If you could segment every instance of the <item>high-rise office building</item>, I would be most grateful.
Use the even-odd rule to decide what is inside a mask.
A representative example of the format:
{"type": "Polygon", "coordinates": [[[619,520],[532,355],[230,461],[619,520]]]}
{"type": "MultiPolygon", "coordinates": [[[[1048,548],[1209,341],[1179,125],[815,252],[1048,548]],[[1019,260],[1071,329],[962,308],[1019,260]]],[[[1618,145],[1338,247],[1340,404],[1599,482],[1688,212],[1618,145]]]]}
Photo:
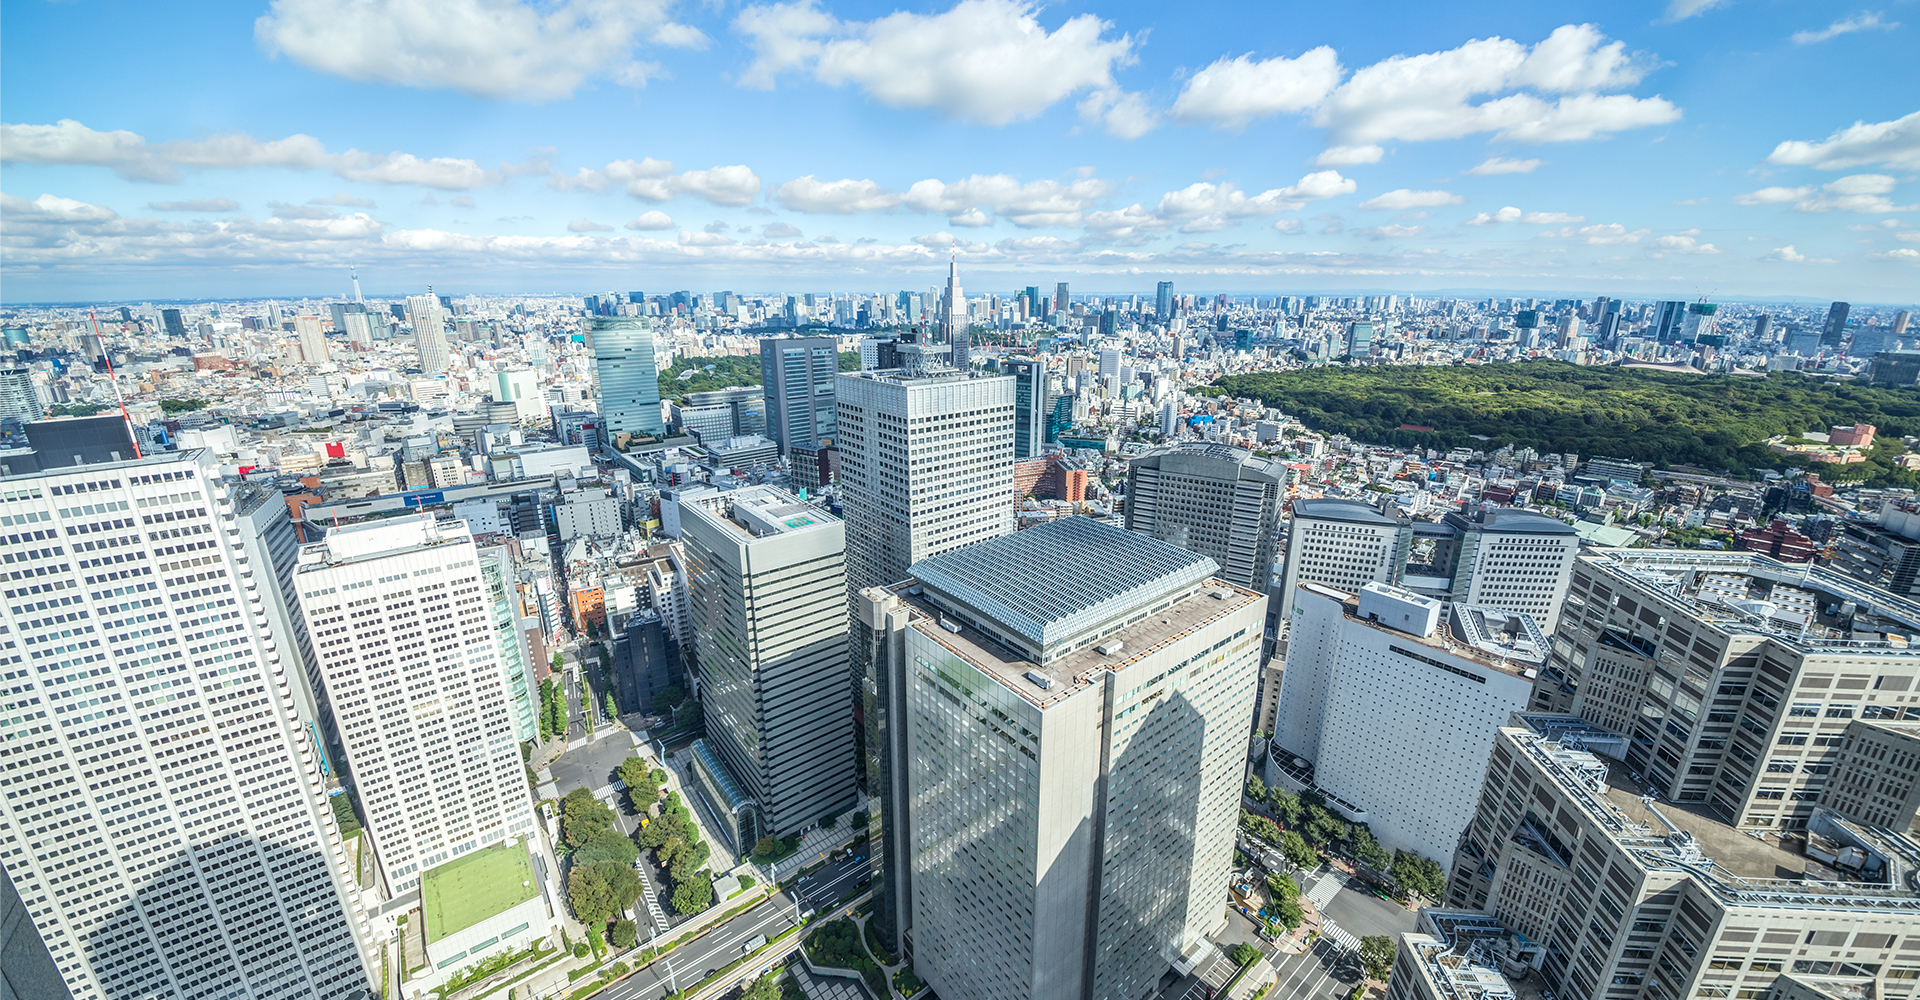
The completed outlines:
{"type": "Polygon", "coordinates": [[[886,659],[900,711],[890,719],[891,785],[878,793],[893,809],[877,842],[907,868],[889,898],[911,941],[914,969],[940,996],[952,1000],[1142,996],[1181,957],[1196,955],[1225,920],[1222,891],[1229,873],[1266,597],[1217,579],[1212,560],[1087,518],[1074,516],[916,563],[911,582],[864,594],[875,649],[899,653],[886,659]]]}
{"type": "Polygon", "coordinates": [[[681,504],[681,534],[686,550],[691,615],[697,639],[707,746],[752,806],[743,810],[718,774],[703,792],[717,815],[734,817],[736,828],[724,830],[736,852],[747,853],[765,835],[784,837],[817,820],[851,809],[856,797],[852,702],[847,696],[847,600],[845,566],[846,527],[839,519],[775,487],[758,486],[699,497],[681,504]]]}
{"type": "Polygon", "coordinates": [[[1048,369],[1044,360],[1033,358],[1014,358],[1002,362],[1002,370],[1014,379],[1014,456],[1018,461],[1039,456],[1046,439],[1048,369]]]}
{"type": "Polygon", "coordinates": [[[1891,327],[1890,336],[1897,338],[1905,336],[1909,325],[1911,314],[1911,310],[1899,310],[1895,315],[1891,327]]]}
{"type": "Polygon", "coordinates": [[[295,317],[294,323],[297,341],[302,361],[310,366],[326,363],[329,359],[323,330],[318,317],[307,315],[295,317]]]}
{"type": "MultiPolygon", "coordinates": [[[[169,338],[183,340],[189,338],[184,322],[181,309],[169,308],[160,310],[165,333],[169,338]]],[[[270,308],[278,307],[270,304],[270,308]]]]}
{"type": "Polygon", "coordinates": [[[1370,321],[1355,321],[1349,323],[1345,346],[1345,356],[1352,358],[1365,358],[1369,356],[1374,335],[1374,324],[1370,321]]]}
{"type": "Polygon", "coordinates": [[[1067,313],[1069,306],[1069,282],[1057,282],[1054,300],[1054,311],[1062,313],[1067,313]]]}
{"type": "Polygon", "coordinates": [[[655,340],[650,320],[641,316],[595,315],[592,320],[589,338],[594,359],[603,429],[610,443],[613,435],[624,434],[658,439],[665,436],[665,424],[661,413],[655,340]]]}
{"type": "Polygon", "coordinates": [[[1127,478],[1126,527],[1215,560],[1220,577],[1242,587],[1264,591],[1273,570],[1287,470],[1282,462],[1257,458],[1245,449],[1219,444],[1193,443],[1158,448],[1131,461],[1127,478]]]}
{"type": "Polygon", "coordinates": [[[1920,610],[1911,601],[1827,567],[1781,562],[1757,553],[1606,549],[1579,555],[1549,661],[1535,682],[1532,709],[1580,716],[1626,740],[1621,757],[1646,788],[1666,800],[1711,813],[1730,826],[1763,833],[1804,829],[1841,746],[1848,719],[1886,720],[1920,716],[1920,705],[1903,705],[1920,677],[1920,654],[1904,638],[1920,630],[1920,610]]]}
{"type": "Polygon", "coordinates": [[[421,371],[429,376],[441,373],[447,368],[450,358],[445,332],[445,312],[438,297],[429,294],[406,297],[406,318],[412,328],[418,352],[421,371]]]}
{"type": "Polygon", "coordinates": [[[1368,583],[1355,595],[1308,583],[1285,597],[1293,619],[1275,722],[1275,760],[1305,761],[1309,768],[1288,767],[1287,773],[1304,784],[1306,776],[1348,820],[1367,822],[1382,845],[1449,863],[1458,836],[1469,822],[1492,738],[1513,712],[1527,708],[1534,675],[1546,657],[1547,638],[1529,617],[1497,608],[1444,602],[1378,583],[1368,583]]]}
{"type": "Polygon", "coordinates": [[[363,811],[379,875],[396,897],[418,888],[426,870],[533,831],[533,812],[510,710],[510,677],[493,640],[490,602],[477,563],[477,550],[465,522],[404,518],[335,528],[324,540],[301,547],[294,583],[315,644],[316,659],[363,811]]]}
{"type": "Polygon", "coordinates": [[[516,418],[523,421],[539,419],[546,417],[546,402],[540,391],[537,374],[529,369],[503,370],[495,372],[493,389],[495,401],[514,405],[516,418]]]}
{"type": "Polygon", "coordinates": [[[908,567],[921,559],[1013,531],[1014,377],[970,378],[955,369],[936,369],[918,376],[900,370],[837,375],[840,475],[847,540],[847,572],[850,592],[906,578],[908,567]]]}
{"type": "Polygon", "coordinates": [[[1850,303],[1837,301],[1832,303],[1825,321],[1819,342],[1826,346],[1839,346],[1844,337],[1850,308],[1850,303]]]}
{"type": "Polygon", "coordinates": [[[1156,319],[1163,323],[1170,321],[1173,315],[1173,281],[1162,281],[1158,283],[1156,294],[1156,319]]]}
{"type": "Polygon", "coordinates": [[[23,367],[0,369],[0,419],[15,418],[24,423],[40,419],[45,410],[31,376],[30,370],[23,367]]]}
{"type": "Polygon", "coordinates": [[[948,281],[941,298],[941,319],[944,341],[951,349],[950,364],[963,372],[970,367],[970,323],[965,297],[957,278],[957,262],[950,262],[950,272],[948,281]]]}
{"type": "Polygon", "coordinates": [[[1687,304],[1683,301],[1663,301],[1656,304],[1656,311],[1647,331],[1648,335],[1659,343],[1672,343],[1679,339],[1681,329],[1685,321],[1687,304]]]}
{"type": "MultiPolygon", "coordinates": [[[[1577,718],[1528,714],[1498,732],[1471,823],[1460,840],[1447,887],[1448,906],[1480,909],[1536,947],[1540,985],[1569,1000],[1648,1000],[1679,997],[1789,998],[1912,997],[1920,972],[1920,896],[1909,881],[1911,844],[1821,810],[1813,840],[1754,838],[1693,803],[1675,803],[1636,782],[1617,756],[1623,740],[1577,718]]],[[[1532,974],[1525,961],[1504,965],[1509,975],[1532,974]]]]}
{"type": "Polygon", "coordinates": [[[365,922],[295,689],[304,682],[270,632],[263,587],[273,586],[271,568],[255,564],[230,539],[238,529],[223,487],[208,478],[212,455],[192,450],[127,461],[74,464],[4,478],[5,535],[0,535],[14,578],[6,592],[8,710],[0,719],[0,864],[74,997],[365,997],[380,965],[363,966],[365,922]]]}
{"type": "Polygon", "coordinates": [[[837,340],[832,337],[804,337],[796,338],[769,338],[759,341],[767,434],[784,454],[795,445],[815,447],[836,437],[835,378],[839,370],[837,340]]]}

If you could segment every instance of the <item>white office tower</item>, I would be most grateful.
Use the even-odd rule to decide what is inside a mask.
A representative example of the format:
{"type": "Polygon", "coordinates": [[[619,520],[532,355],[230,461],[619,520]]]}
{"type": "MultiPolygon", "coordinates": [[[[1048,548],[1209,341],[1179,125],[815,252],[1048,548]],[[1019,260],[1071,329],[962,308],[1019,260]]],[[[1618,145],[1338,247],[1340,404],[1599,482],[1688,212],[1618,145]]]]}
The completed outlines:
{"type": "Polygon", "coordinates": [[[429,375],[441,373],[448,367],[449,351],[444,328],[444,312],[437,297],[428,295],[406,297],[406,308],[409,323],[413,330],[418,352],[421,371],[429,375]]]}
{"type": "Polygon", "coordinates": [[[1220,444],[1188,444],[1157,448],[1131,461],[1127,477],[1126,527],[1211,558],[1219,564],[1221,577],[1246,588],[1265,589],[1272,574],[1287,467],[1277,461],[1253,457],[1249,450],[1220,444]]]}
{"type": "Polygon", "coordinates": [[[1290,599],[1301,583],[1317,583],[1340,591],[1357,592],[1368,583],[1396,584],[1407,553],[1401,547],[1401,520],[1387,516],[1359,501],[1324,498],[1304,498],[1293,501],[1288,534],[1288,549],[1281,592],[1290,599]]]}
{"type": "Polygon", "coordinates": [[[1539,948],[1537,971],[1509,965],[1508,974],[1526,973],[1534,988],[1519,995],[1550,994],[1570,1000],[1654,1000],[1658,998],[1909,999],[1920,985],[1920,896],[1913,881],[1915,843],[1891,831],[1861,826],[1821,811],[1821,827],[1805,839],[1749,837],[1702,809],[1646,794],[1616,759],[1622,740],[1575,718],[1529,714],[1499,731],[1490,754],[1473,821],[1462,837],[1448,883],[1447,905],[1483,911],[1539,948]]]}
{"type": "Polygon", "coordinates": [[[300,668],[269,633],[264,591],[273,585],[271,570],[244,557],[223,488],[207,478],[211,453],[195,450],[139,460],[70,465],[0,478],[0,546],[7,563],[3,678],[8,693],[0,723],[0,862],[74,998],[365,998],[380,965],[365,969],[356,939],[366,931],[297,696],[300,668]]]}
{"type": "Polygon", "coordinates": [[[23,422],[38,420],[45,412],[46,408],[42,403],[29,369],[24,367],[0,369],[0,419],[15,418],[23,422]]]}
{"type": "Polygon", "coordinates": [[[302,361],[310,366],[326,363],[329,359],[323,330],[318,317],[310,316],[297,316],[294,321],[296,335],[302,361]]]}
{"type": "Polygon", "coordinates": [[[1291,637],[1274,730],[1272,781],[1297,790],[1315,786],[1347,820],[1368,823],[1374,836],[1388,848],[1403,849],[1446,863],[1471,815],[1492,737],[1514,712],[1526,709],[1534,678],[1547,653],[1547,638],[1528,616],[1491,607],[1444,603],[1393,587],[1369,582],[1355,595],[1307,583],[1293,593],[1291,637]]]}
{"type": "Polygon", "coordinates": [[[1266,597],[1219,580],[1212,560],[1088,518],[1072,517],[916,563],[912,583],[893,589],[890,601],[907,607],[903,655],[891,660],[905,712],[894,718],[905,759],[894,761],[892,798],[907,836],[914,969],[945,1000],[1140,998],[1178,960],[1199,955],[1226,920],[1225,889],[1230,871],[1266,597]]]}
{"type": "Polygon", "coordinates": [[[301,547],[295,583],[312,636],[321,675],[367,823],[378,868],[394,897],[418,888],[424,870],[533,831],[532,807],[510,712],[508,667],[500,661],[475,545],[465,522],[402,518],[337,528],[320,542],[301,547]]]}
{"type": "Polygon", "coordinates": [[[852,702],[847,696],[847,599],[844,567],[845,527],[837,518],[774,487],[758,486],[694,499],[682,505],[681,517],[708,745],[749,802],[737,802],[722,775],[707,775],[708,761],[695,764],[714,814],[734,820],[724,831],[736,852],[747,853],[763,835],[787,836],[822,817],[846,812],[856,800],[852,702]]]}
{"type": "Polygon", "coordinates": [[[850,591],[898,582],[916,561],[1013,531],[1014,378],[1010,376],[972,378],[954,369],[935,369],[919,376],[898,370],[839,374],[836,380],[841,486],[847,535],[847,570],[850,591]]]}

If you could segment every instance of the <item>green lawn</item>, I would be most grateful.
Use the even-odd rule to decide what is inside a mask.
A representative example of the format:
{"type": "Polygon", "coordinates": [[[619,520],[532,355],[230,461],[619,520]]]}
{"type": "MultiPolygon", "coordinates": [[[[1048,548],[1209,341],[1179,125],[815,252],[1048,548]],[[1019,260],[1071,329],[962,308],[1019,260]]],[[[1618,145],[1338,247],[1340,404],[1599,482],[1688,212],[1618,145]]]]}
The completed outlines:
{"type": "Polygon", "coordinates": [[[421,894],[428,943],[433,943],[538,895],[527,850],[523,844],[485,848],[430,870],[422,877],[421,894]]]}

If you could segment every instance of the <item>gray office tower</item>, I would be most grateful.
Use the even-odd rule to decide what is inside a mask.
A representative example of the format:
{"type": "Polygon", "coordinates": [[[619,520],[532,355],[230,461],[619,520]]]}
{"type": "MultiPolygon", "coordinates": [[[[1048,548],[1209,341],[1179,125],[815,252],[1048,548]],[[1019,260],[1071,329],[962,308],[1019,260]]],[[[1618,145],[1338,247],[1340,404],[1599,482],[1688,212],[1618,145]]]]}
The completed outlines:
{"type": "Polygon", "coordinates": [[[815,447],[836,437],[835,377],[838,371],[838,343],[832,336],[778,339],[765,339],[760,342],[762,378],[768,434],[784,455],[794,446],[815,447]]]}
{"type": "MultiPolygon", "coordinates": [[[[363,966],[366,924],[312,743],[299,663],[270,630],[269,594],[275,571],[233,540],[243,529],[224,486],[208,478],[214,457],[199,449],[128,461],[72,464],[0,480],[1,542],[15,579],[4,593],[6,707],[0,717],[0,865],[74,998],[365,998],[378,969],[363,966]]],[[[10,942],[33,950],[25,927],[8,926],[10,942]]]]}
{"type": "Polygon", "coordinates": [[[1044,361],[1031,358],[1017,358],[1003,362],[1002,369],[1014,378],[1014,459],[1020,460],[1038,457],[1045,441],[1047,389],[1048,370],[1044,361]]]}
{"type": "Polygon", "coordinates": [[[687,552],[691,614],[697,639],[707,737],[694,755],[699,788],[738,853],[750,851],[761,837],[790,835],[814,820],[851,809],[856,798],[852,703],[847,696],[847,600],[844,559],[847,528],[840,520],[778,488],[759,486],[686,501],[682,506],[682,536],[687,552]]]}
{"type": "Polygon", "coordinates": [[[1670,343],[1678,340],[1685,320],[1687,303],[1683,301],[1664,301],[1657,304],[1657,313],[1647,332],[1659,343],[1670,343]]]}
{"type": "Polygon", "coordinates": [[[38,420],[45,412],[32,380],[30,370],[24,367],[0,369],[0,419],[15,418],[23,423],[38,420]]]}
{"type": "Polygon", "coordinates": [[[1127,478],[1126,527],[1210,558],[1218,564],[1220,577],[1240,586],[1265,592],[1275,559],[1287,468],[1278,461],[1256,458],[1247,450],[1226,445],[1193,443],[1158,448],[1132,461],[1127,478]]]}
{"type": "Polygon", "coordinates": [[[1150,991],[1173,964],[1205,952],[1207,936],[1222,927],[1266,597],[1217,578],[1213,560],[1087,518],[1072,517],[917,562],[911,580],[862,592],[855,615],[887,670],[893,702],[880,756],[893,764],[869,790],[878,814],[872,856],[896,875],[877,884],[876,920],[902,932],[916,971],[944,1000],[1132,1000],[1150,991]]]}
{"type": "Polygon", "coordinates": [[[1838,346],[1843,339],[1850,310],[1850,303],[1837,301],[1831,304],[1820,339],[1821,345],[1838,346]]]}
{"type": "Polygon", "coordinates": [[[1058,282],[1056,288],[1054,310],[1061,312],[1067,312],[1069,304],[1069,282],[1058,282]]]}
{"type": "Polygon", "coordinates": [[[1173,281],[1163,281],[1158,283],[1156,295],[1156,319],[1163,323],[1169,321],[1173,314],[1173,281]]]}
{"type": "Polygon", "coordinates": [[[183,319],[181,309],[162,309],[161,314],[165,332],[168,337],[174,339],[186,339],[188,335],[183,319]]]}

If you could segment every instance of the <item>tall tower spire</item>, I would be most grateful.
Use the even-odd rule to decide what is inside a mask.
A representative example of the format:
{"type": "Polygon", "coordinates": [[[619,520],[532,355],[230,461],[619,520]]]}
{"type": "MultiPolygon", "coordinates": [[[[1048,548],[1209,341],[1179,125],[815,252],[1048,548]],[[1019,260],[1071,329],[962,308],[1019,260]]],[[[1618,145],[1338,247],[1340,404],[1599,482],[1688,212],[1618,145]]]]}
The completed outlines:
{"type": "Polygon", "coordinates": [[[951,348],[950,364],[965,371],[970,363],[968,357],[970,345],[967,331],[964,296],[957,277],[957,256],[956,243],[950,241],[950,266],[949,279],[943,295],[942,338],[951,348]]]}
{"type": "Polygon", "coordinates": [[[352,281],[354,296],[355,303],[364,303],[359,282],[357,278],[357,268],[350,264],[350,276],[352,281]]]}

